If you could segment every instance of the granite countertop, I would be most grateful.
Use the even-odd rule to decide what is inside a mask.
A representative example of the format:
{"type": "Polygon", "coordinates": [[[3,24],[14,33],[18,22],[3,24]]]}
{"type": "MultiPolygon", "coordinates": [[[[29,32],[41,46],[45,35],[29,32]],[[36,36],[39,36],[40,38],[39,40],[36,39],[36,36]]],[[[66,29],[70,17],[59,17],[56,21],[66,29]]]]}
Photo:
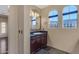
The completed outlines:
{"type": "Polygon", "coordinates": [[[30,36],[34,36],[44,34],[40,32],[34,32],[36,33],[31,33],[30,36]]]}
{"type": "Polygon", "coordinates": [[[31,33],[30,31],[30,36],[34,36],[39,35],[45,34],[43,33],[48,31],[32,31],[31,33]]]}

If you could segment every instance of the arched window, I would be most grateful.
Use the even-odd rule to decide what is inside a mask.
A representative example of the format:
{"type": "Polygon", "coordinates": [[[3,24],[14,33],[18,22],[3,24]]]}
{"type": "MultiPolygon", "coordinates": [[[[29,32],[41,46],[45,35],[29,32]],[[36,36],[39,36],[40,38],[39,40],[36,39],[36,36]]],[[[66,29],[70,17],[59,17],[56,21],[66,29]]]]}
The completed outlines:
{"type": "Polygon", "coordinates": [[[49,12],[49,16],[50,24],[49,22],[50,28],[58,28],[58,11],[57,10],[53,10],[49,12]]]}
{"type": "Polygon", "coordinates": [[[66,28],[72,28],[72,29],[77,27],[77,14],[78,12],[76,6],[66,6],[63,10],[63,27],[66,28]]]}

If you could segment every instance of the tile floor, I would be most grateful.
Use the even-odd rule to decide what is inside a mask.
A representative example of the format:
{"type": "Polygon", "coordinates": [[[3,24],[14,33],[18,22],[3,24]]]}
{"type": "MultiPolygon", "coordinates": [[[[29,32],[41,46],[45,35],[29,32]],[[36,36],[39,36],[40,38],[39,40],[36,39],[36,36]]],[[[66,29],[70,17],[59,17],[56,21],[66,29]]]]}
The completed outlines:
{"type": "Polygon", "coordinates": [[[53,48],[44,48],[35,53],[38,54],[69,54],[66,52],[64,52],[60,50],[53,48]]]}

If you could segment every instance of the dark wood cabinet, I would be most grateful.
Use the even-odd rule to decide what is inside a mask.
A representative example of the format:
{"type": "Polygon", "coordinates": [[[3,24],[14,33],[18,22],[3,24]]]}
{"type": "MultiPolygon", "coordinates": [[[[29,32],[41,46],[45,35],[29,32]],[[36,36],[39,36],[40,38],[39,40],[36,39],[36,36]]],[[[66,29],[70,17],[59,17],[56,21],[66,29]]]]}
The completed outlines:
{"type": "Polygon", "coordinates": [[[30,48],[32,54],[33,53],[34,53],[43,48],[47,46],[47,31],[39,31],[37,32],[31,32],[33,33],[31,34],[40,32],[42,34],[37,35],[39,34],[33,35],[31,35],[30,42],[30,46],[31,50],[30,48]]]}

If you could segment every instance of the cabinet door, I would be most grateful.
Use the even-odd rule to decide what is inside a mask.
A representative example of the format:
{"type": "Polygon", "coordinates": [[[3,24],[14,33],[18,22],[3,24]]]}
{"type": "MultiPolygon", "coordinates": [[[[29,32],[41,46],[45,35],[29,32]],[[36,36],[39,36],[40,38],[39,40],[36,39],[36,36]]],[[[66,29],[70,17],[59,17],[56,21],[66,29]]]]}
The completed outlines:
{"type": "Polygon", "coordinates": [[[36,36],[37,44],[37,49],[40,49],[41,47],[41,36],[39,35],[40,36],[36,36]]]}
{"type": "Polygon", "coordinates": [[[47,36],[46,35],[42,35],[41,39],[42,41],[42,47],[46,46],[47,42],[47,36]]]}
{"type": "Polygon", "coordinates": [[[32,40],[31,45],[31,50],[32,52],[36,50],[36,42],[37,44],[36,40],[32,40]]]}
{"type": "Polygon", "coordinates": [[[37,49],[37,44],[36,37],[33,37],[32,36],[30,45],[31,49],[31,53],[35,52],[37,49]]]}

